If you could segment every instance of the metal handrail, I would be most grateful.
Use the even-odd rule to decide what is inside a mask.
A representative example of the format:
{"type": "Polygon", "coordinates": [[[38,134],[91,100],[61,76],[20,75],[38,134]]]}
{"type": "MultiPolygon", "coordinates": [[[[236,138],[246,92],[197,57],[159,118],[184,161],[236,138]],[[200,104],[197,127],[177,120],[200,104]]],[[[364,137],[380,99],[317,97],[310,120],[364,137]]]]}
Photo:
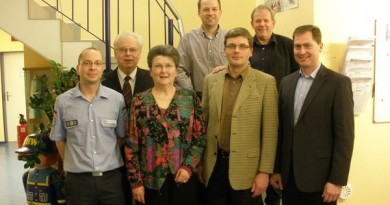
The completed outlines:
{"type": "MultiPolygon", "coordinates": [[[[103,38],[98,37],[97,35],[91,32],[90,33],[89,27],[89,23],[87,23],[87,27],[86,27],[82,25],[77,23],[74,19],[74,14],[73,10],[74,10],[72,7],[72,17],[70,17],[61,11],[57,8],[58,6],[58,0],[57,3],[55,6],[50,4],[50,3],[44,0],[41,1],[43,2],[60,14],[69,20],[73,22],[79,26],[81,28],[99,40],[103,42],[104,42],[103,38]]],[[[87,10],[88,12],[90,11],[88,10],[87,10]]]]}
{"type": "MultiPolygon", "coordinates": [[[[62,16],[76,24],[82,29],[94,37],[98,40],[106,44],[106,60],[107,68],[105,69],[110,69],[110,65],[111,49],[112,48],[110,40],[110,11],[110,0],[102,0],[102,32],[100,36],[92,31],[91,32],[89,14],[90,10],[90,0],[87,0],[87,8],[86,12],[87,14],[86,25],[77,22],[75,15],[74,0],[71,0],[71,13],[67,14],[59,9],[60,1],[56,0],[54,6],[46,0],[40,0],[57,12],[62,16]]],[[[167,35],[168,33],[168,38],[169,44],[173,45],[173,28],[178,33],[181,38],[184,34],[184,29],[182,20],[179,14],[172,4],[170,0],[163,0],[164,6],[158,0],[154,0],[163,12],[165,17],[164,20],[164,28],[167,35]],[[173,23],[172,19],[169,17],[173,15],[177,23],[177,28],[173,23]],[[171,14],[172,15],[168,15],[166,7],[171,14]],[[168,24],[167,26],[166,20],[168,20],[168,24]]],[[[119,4],[119,0],[117,0],[117,12],[118,24],[117,22],[118,33],[119,35],[120,27],[120,22],[119,18],[120,14],[119,4]]],[[[133,31],[135,31],[135,14],[134,16],[135,8],[135,0],[131,0],[132,2],[133,15],[132,16],[133,27],[133,31]]],[[[149,47],[151,42],[150,38],[151,36],[150,25],[150,21],[149,24],[149,47]]],[[[150,0],[149,1],[149,22],[150,20],[150,0]]],[[[167,40],[167,37],[165,37],[165,44],[167,40]]]]}
{"type": "Polygon", "coordinates": [[[167,5],[171,12],[173,14],[177,21],[178,26],[178,30],[181,37],[183,37],[184,33],[184,28],[181,18],[179,14],[176,10],[172,4],[169,0],[165,0],[166,5],[167,5]]]}
{"type": "MultiPolygon", "coordinates": [[[[56,5],[52,5],[51,3],[46,0],[40,0],[43,2],[47,5],[66,18],[71,21],[78,25],[78,26],[99,40],[104,42],[104,28],[103,30],[102,37],[100,37],[96,34],[90,31],[89,24],[89,6],[87,8],[87,25],[85,26],[79,23],[75,20],[74,7],[74,0],[72,0],[72,10],[70,15],[68,15],[62,11],[58,8],[59,2],[59,0],[56,1],[56,5]]],[[[175,18],[177,22],[177,28],[175,25],[174,27],[177,32],[180,36],[181,38],[184,34],[184,28],[182,20],[179,14],[175,8],[174,7],[170,0],[164,0],[164,3],[175,18]]],[[[155,0],[156,2],[164,13],[164,14],[168,19],[169,17],[162,5],[157,1],[159,0],[155,0]]],[[[119,0],[118,0],[117,17],[119,19],[119,0]]],[[[134,21],[135,17],[133,14],[133,30],[134,32],[134,21]]],[[[132,0],[133,2],[133,12],[134,14],[134,0],[132,0]]],[[[119,20],[118,21],[118,34],[119,32],[119,20]]],[[[104,1],[102,4],[103,8],[105,6],[104,1]]],[[[90,0],[87,0],[87,5],[89,5],[89,1],[90,0]]]]}

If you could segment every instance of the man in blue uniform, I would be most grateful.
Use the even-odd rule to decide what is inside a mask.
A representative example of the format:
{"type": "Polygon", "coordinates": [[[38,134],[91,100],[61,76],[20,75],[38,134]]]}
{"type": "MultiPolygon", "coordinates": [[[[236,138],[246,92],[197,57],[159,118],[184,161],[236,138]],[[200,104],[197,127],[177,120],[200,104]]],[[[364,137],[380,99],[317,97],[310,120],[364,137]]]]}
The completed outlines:
{"type": "Polygon", "coordinates": [[[80,205],[89,204],[106,204],[125,205],[125,200],[122,185],[122,176],[119,168],[123,166],[123,161],[119,147],[121,141],[125,135],[126,111],[123,95],[111,89],[101,85],[100,81],[103,73],[103,67],[102,54],[95,48],[87,48],[81,52],[78,61],[77,70],[80,80],[76,87],[60,95],[56,100],[54,111],[55,114],[50,135],[50,138],[55,141],[60,155],[64,162],[64,169],[66,173],[65,183],[67,204],[71,205],[75,204],[80,205]]]}

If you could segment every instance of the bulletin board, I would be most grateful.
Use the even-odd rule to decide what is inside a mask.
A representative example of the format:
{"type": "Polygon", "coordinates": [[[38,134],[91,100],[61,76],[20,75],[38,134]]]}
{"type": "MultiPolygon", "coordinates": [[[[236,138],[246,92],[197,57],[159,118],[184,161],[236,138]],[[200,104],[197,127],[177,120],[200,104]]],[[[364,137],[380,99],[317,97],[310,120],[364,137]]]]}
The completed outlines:
{"type": "Polygon", "coordinates": [[[376,31],[375,70],[375,82],[374,105],[374,121],[379,123],[384,122],[390,122],[390,20],[385,21],[381,20],[376,20],[376,31]]]}

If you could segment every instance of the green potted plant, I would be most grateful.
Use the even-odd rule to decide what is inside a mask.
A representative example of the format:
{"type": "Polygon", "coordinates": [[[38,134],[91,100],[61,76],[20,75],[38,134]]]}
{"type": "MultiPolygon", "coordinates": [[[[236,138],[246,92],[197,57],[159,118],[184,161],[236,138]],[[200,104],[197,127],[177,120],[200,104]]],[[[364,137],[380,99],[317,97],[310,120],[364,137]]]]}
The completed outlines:
{"type": "MultiPolygon", "coordinates": [[[[39,128],[39,132],[47,136],[50,134],[51,124],[53,120],[53,114],[54,104],[57,96],[74,87],[75,87],[79,80],[79,76],[78,76],[75,68],[67,69],[60,64],[54,61],[50,61],[51,67],[51,76],[43,75],[36,77],[37,83],[37,90],[29,99],[29,106],[36,111],[40,112],[45,113],[47,119],[47,123],[40,123],[39,128]]],[[[37,157],[41,150],[37,150],[36,153],[32,153],[28,156],[24,156],[21,160],[26,161],[25,168],[34,167],[36,163],[40,163],[40,161],[37,157]]],[[[40,146],[42,149],[46,146],[44,142],[40,146]]]]}

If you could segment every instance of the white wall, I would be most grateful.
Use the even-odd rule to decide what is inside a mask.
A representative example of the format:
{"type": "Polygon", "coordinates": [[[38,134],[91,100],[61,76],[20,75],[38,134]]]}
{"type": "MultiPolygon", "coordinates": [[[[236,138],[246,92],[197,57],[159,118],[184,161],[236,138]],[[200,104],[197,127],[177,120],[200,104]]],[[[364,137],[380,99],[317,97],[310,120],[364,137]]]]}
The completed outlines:
{"type": "MultiPolygon", "coordinates": [[[[390,154],[390,123],[376,124],[373,123],[373,100],[371,97],[367,106],[364,112],[355,118],[355,145],[350,174],[349,181],[352,187],[352,193],[351,198],[341,202],[340,204],[351,205],[367,205],[365,204],[385,205],[390,204],[389,196],[390,172],[390,165],[388,157],[390,154]]],[[[314,23],[322,29],[324,45],[323,55],[323,62],[337,70],[341,69],[346,42],[349,36],[370,36],[374,35],[374,27],[375,19],[385,18],[389,15],[388,6],[385,6],[386,1],[378,0],[367,1],[363,0],[328,0],[324,1],[318,0],[314,0],[314,23]]]]}

